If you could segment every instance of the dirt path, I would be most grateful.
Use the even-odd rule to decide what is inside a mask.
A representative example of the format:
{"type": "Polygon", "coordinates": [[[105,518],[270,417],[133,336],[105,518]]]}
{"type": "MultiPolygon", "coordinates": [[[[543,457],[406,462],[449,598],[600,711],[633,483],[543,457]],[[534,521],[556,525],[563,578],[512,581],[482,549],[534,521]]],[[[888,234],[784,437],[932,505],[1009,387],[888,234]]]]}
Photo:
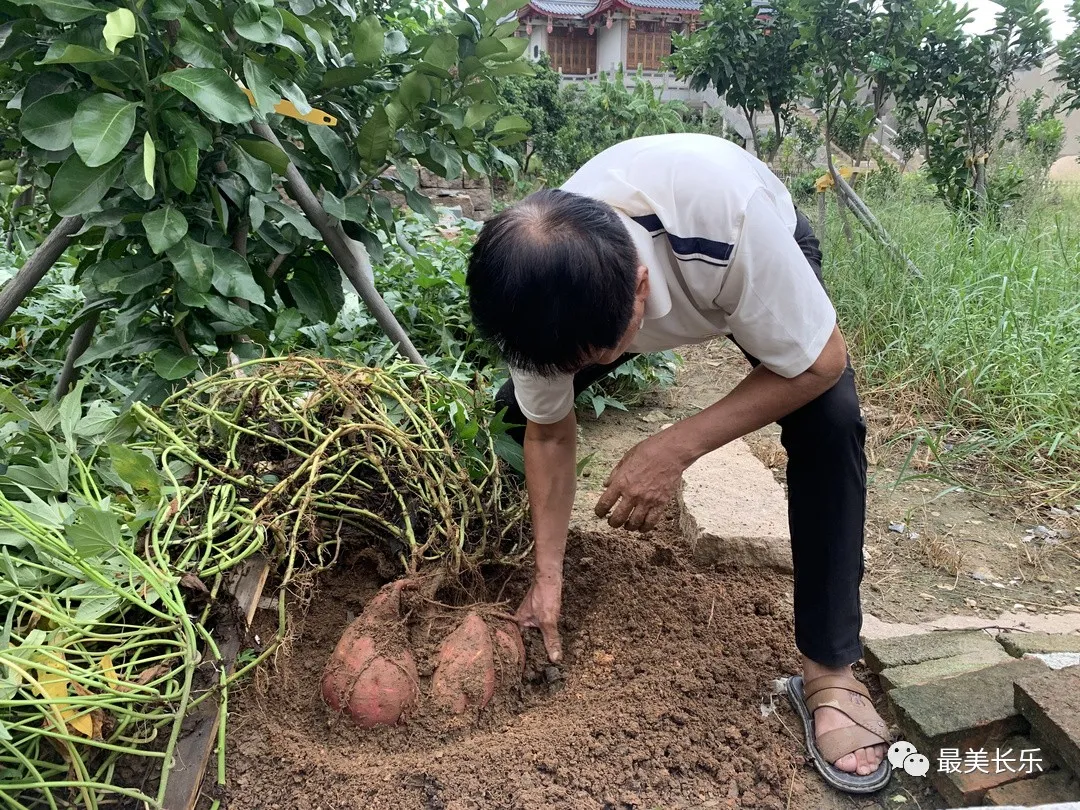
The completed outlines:
{"type": "MultiPolygon", "coordinates": [[[[773,679],[795,672],[789,578],[752,572],[696,570],[679,534],[674,513],[649,537],[611,530],[588,515],[600,483],[623,452],[668,421],[710,404],[747,371],[742,358],[722,342],[690,351],[677,388],[652,397],[645,408],[582,422],[582,454],[595,453],[582,481],[568,554],[563,626],[567,656],[558,672],[545,672],[542,647],[535,633],[526,637],[530,663],[525,684],[510,706],[488,713],[467,729],[452,732],[414,727],[362,734],[331,721],[317,694],[321,668],[350,616],[359,611],[381,581],[367,563],[352,557],[321,578],[306,611],[296,610],[291,652],[262,684],[249,683],[231,702],[228,786],[221,806],[238,810],[359,808],[407,810],[694,808],[864,809],[899,806],[897,796],[924,810],[943,806],[919,783],[899,777],[878,796],[856,799],[829,791],[805,761],[795,717],[785,704],[769,698],[773,679]]],[[[949,613],[993,616],[1017,604],[1064,609],[1080,600],[1075,538],[1037,547],[1020,539],[1034,518],[1066,534],[1077,529],[1077,515],[1038,517],[1013,504],[986,501],[924,480],[894,485],[906,448],[883,443],[905,427],[889,411],[868,405],[872,478],[867,534],[866,609],[889,621],[916,621],[949,613]],[[998,581],[971,578],[975,570],[998,581]],[[905,522],[902,535],[888,528],[905,522]]],[[[783,482],[784,456],[774,427],[748,438],[756,453],[783,482]]],[[[526,588],[527,572],[491,578],[489,596],[515,606],[526,588]]]]}

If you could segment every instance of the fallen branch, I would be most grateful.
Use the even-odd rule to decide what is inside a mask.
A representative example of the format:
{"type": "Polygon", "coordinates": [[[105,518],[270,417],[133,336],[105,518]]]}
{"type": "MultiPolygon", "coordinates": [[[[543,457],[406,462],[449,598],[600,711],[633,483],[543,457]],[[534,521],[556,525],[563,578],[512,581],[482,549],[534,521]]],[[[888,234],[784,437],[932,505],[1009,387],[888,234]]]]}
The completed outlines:
{"type": "MultiPolygon", "coordinates": [[[[370,262],[365,251],[348,239],[340,224],[331,220],[295,165],[290,160],[286,172],[286,189],[291,197],[296,201],[307,218],[319,232],[331,254],[346,275],[385,334],[396,344],[398,351],[412,363],[422,366],[426,364],[403,328],[374,287],[370,262]]],[[[280,148],[281,144],[272,129],[264,123],[255,122],[251,126],[254,133],[280,148]]]]}
{"type": "Polygon", "coordinates": [[[60,221],[24,264],[17,274],[0,289],[0,326],[18,308],[71,243],[72,237],[83,227],[84,219],[80,216],[66,218],[60,221]]]}

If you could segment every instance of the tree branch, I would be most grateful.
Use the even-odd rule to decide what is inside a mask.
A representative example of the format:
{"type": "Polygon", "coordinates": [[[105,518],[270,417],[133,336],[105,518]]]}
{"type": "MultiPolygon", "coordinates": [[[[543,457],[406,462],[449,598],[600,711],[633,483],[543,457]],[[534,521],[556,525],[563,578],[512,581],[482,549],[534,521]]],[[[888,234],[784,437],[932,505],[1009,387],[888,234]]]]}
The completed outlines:
{"type": "Polygon", "coordinates": [[[34,252],[15,276],[0,289],[0,326],[4,323],[36,286],[70,244],[74,235],[80,230],[84,222],[80,215],[61,220],[34,252]]]}
{"type": "Polygon", "coordinates": [[[69,346],[61,372],[58,378],[55,390],[55,398],[58,400],[67,395],[78,378],[79,374],[75,366],[76,362],[89,346],[100,316],[100,310],[94,309],[76,329],[69,346]]]}
{"type": "MultiPolygon", "coordinates": [[[[383,331],[397,347],[400,353],[411,362],[420,366],[427,365],[402,327],[379,294],[370,278],[371,266],[365,251],[348,239],[340,224],[331,220],[295,165],[290,160],[286,172],[286,188],[289,194],[299,205],[306,217],[321,234],[327,247],[383,331]]],[[[251,127],[254,133],[280,148],[280,142],[271,128],[263,122],[252,122],[251,127]]]]}

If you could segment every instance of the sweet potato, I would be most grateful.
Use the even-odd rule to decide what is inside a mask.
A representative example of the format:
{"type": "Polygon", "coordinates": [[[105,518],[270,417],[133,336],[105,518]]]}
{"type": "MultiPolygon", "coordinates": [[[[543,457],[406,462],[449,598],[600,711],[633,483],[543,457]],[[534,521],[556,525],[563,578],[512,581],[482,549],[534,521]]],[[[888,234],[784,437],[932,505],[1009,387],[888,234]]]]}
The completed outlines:
{"type": "Polygon", "coordinates": [[[431,684],[431,695],[436,703],[454,714],[462,714],[470,709],[484,709],[494,696],[496,681],[494,647],[490,631],[482,618],[473,611],[466,618],[443,642],[440,648],[438,662],[431,684]]]}
{"type": "Polygon", "coordinates": [[[525,664],[525,648],[519,627],[514,622],[504,621],[497,626],[493,634],[496,651],[501,667],[502,679],[511,685],[518,683],[524,674],[525,664]]]}
{"type": "Polygon", "coordinates": [[[400,614],[400,582],[385,586],[369,603],[361,615],[345,630],[324,670],[321,692],[324,700],[334,711],[347,713],[356,724],[364,728],[385,725],[394,725],[405,720],[416,705],[419,697],[417,669],[400,614]]]}

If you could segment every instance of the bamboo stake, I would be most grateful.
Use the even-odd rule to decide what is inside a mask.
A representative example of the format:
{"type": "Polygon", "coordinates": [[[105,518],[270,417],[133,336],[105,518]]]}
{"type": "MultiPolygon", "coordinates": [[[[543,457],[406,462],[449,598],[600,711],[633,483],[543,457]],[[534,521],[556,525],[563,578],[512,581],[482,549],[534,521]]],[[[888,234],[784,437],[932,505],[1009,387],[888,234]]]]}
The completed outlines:
{"type": "Polygon", "coordinates": [[[846,199],[852,210],[866,229],[890,254],[898,263],[904,265],[916,278],[923,279],[924,275],[921,270],[892,238],[861,199],[838,173],[835,176],[836,188],[846,199]]]}
{"type": "Polygon", "coordinates": [[[2,325],[21,304],[71,243],[73,237],[81,228],[84,222],[81,216],[63,218],[27,260],[17,274],[0,289],[0,325],[2,325]]]}
{"type": "MultiPolygon", "coordinates": [[[[295,165],[290,160],[286,172],[286,189],[291,197],[297,202],[307,218],[320,233],[331,254],[346,275],[385,334],[397,345],[398,351],[412,363],[422,366],[426,364],[403,328],[379,294],[371,279],[371,265],[365,251],[351,243],[340,224],[331,220],[295,165]]],[[[250,125],[254,133],[280,148],[280,142],[271,128],[266,123],[256,122],[250,125]]]]}

